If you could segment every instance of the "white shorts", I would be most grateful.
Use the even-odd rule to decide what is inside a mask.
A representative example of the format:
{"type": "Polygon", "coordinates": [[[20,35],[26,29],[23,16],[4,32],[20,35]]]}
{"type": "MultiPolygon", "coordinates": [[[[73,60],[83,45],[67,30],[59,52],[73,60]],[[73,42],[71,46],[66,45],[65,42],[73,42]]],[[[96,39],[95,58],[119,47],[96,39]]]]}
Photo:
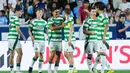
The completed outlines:
{"type": "MultiPolygon", "coordinates": [[[[88,54],[93,54],[97,49],[97,41],[89,41],[85,48],[85,52],[88,54]]],[[[86,45],[86,42],[85,43],[86,45]]]]}
{"type": "Polygon", "coordinates": [[[21,45],[19,40],[8,40],[8,46],[9,50],[13,50],[21,48],[21,45]]]}
{"type": "Polygon", "coordinates": [[[39,52],[44,53],[45,49],[45,42],[42,42],[34,41],[34,50],[35,52],[39,52]]]}
{"type": "Polygon", "coordinates": [[[62,41],[60,42],[53,42],[51,41],[49,45],[50,46],[50,50],[53,51],[60,51],[61,53],[62,49],[62,41]]]}
{"type": "MultiPolygon", "coordinates": [[[[107,48],[105,44],[101,41],[97,41],[97,52],[106,52],[107,50],[107,48]]],[[[107,43],[109,43],[108,41],[107,43]]]]}
{"type": "Polygon", "coordinates": [[[64,46],[64,51],[67,52],[73,52],[74,50],[75,45],[75,41],[72,41],[73,46],[69,46],[67,41],[66,43],[65,41],[64,46]]]}

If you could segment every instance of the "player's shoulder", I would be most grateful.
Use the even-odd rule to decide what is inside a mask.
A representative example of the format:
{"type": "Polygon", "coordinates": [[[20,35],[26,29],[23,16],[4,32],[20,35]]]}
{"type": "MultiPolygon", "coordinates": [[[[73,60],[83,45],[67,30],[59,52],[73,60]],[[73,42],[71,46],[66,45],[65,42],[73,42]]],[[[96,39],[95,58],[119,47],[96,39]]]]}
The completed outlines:
{"type": "Polygon", "coordinates": [[[46,24],[47,24],[47,21],[43,19],[41,21],[46,24]]]}
{"type": "Polygon", "coordinates": [[[108,18],[108,16],[106,12],[104,12],[100,15],[104,18],[108,18]]]}
{"type": "Polygon", "coordinates": [[[16,16],[11,16],[10,19],[18,19],[18,17],[16,16]]]}
{"type": "Polygon", "coordinates": [[[49,16],[48,21],[53,20],[53,17],[50,17],[49,16]]]}
{"type": "Polygon", "coordinates": [[[71,16],[69,16],[70,20],[73,20],[73,17],[71,16]]]}

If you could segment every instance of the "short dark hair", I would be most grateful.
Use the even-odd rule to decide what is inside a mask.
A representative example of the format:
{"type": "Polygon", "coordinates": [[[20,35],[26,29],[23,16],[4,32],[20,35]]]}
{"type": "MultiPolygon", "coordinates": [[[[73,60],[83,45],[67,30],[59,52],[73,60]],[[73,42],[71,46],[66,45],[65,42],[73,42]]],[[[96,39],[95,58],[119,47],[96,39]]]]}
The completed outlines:
{"type": "Polygon", "coordinates": [[[3,10],[0,11],[2,14],[5,14],[5,11],[3,10]]]}
{"type": "Polygon", "coordinates": [[[126,14],[121,14],[120,13],[119,18],[124,17],[126,17],[126,14]]]}
{"type": "Polygon", "coordinates": [[[58,8],[54,8],[53,10],[52,8],[52,13],[56,10],[58,10],[58,8]]]}
{"type": "Polygon", "coordinates": [[[65,8],[64,12],[69,15],[71,12],[71,10],[67,8],[65,8]]]}
{"type": "Polygon", "coordinates": [[[83,3],[89,4],[89,0],[85,0],[83,3]]]}
{"type": "Polygon", "coordinates": [[[104,10],[105,6],[106,7],[104,3],[100,2],[96,2],[95,4],[95,8],[98,8],[100,10],[104,10]]]}
{"type": "Polygon", "coordinates": [[[43,12],[43,8],[36,8],[35,11],[35,13],[38,11],[42,10],[43,12]]]}

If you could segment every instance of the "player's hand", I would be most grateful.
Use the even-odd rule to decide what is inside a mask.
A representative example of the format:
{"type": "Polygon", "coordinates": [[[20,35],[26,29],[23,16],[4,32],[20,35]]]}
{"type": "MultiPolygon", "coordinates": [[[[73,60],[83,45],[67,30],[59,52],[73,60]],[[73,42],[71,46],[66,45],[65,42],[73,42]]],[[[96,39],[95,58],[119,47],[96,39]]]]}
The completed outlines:
{"type": "Polygon", "coordinates": [[[26,39],[24,35],[23,40],[24,38],[24,43],[26,43],[26,39]]]}
{"type": "Polygon", "coordinates": [[[68,45],[71,46],[72,44],[71,39],[69,42],[68,40],[68,45]]]}
{"type": "Polygon", "coordinates": [[[92,35],[97,34],[94,32],[92,32],[92,35]]]}
{"type": "Polygon", "coordinates": [[[34,44],[34,37],[32,36],[31,35],[31,39],[34,44]]]}
{"type": "Polygon", "coordinates": [[[83,10],[88,13],[90,12],[86,9],[83,10]]]}

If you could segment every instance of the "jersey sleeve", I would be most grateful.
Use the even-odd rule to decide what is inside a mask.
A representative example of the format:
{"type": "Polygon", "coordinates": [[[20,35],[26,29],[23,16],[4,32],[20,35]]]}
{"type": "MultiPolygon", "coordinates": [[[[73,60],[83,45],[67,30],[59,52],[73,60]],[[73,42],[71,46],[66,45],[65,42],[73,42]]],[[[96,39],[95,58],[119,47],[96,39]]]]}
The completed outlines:
{"type": "Polygon", "coordinates": [[[52,26],[54,22],[53,22],[52,18],[49,18],[48,21],[48,27],[52,26]]]}
{"type": "Polygon", "coordinates": [[[68,25],[70,27],[72,27],[74,25],[74,21],[73,17],[70,17],[70,21],[68,25]]]}
{"type": "Polygon", "coordinates": [[[83,27],[84,29],[88,29],[89,25],[89,20],[86,20],[82,23],[84,24],[83,27]]]}
{"type": "Polygon", "coordinates": [[[103,20],[103,24],[106,25],[110,24],[109,23],[109,18],[104,18],[103,20]]]}
{"type": "Polygon", "coordinates": [[[108,25],[109,23],[109,19],[107,14],[105,13],[104,12],[104,17],[102,21],[103,23],[103,25],[108,25]]]}
{"type": "Polygon", "coordinates": [[[17,16],[14,21],[16,27],[19,27],[20,26],[20,22],[17,16]]]}
{"type": "Polygon", "coordinates": [[[31,21],[30,22],[28,28],[32,28],[33,26],[33,24],[34,20],[33,20],[31,21]]]}

